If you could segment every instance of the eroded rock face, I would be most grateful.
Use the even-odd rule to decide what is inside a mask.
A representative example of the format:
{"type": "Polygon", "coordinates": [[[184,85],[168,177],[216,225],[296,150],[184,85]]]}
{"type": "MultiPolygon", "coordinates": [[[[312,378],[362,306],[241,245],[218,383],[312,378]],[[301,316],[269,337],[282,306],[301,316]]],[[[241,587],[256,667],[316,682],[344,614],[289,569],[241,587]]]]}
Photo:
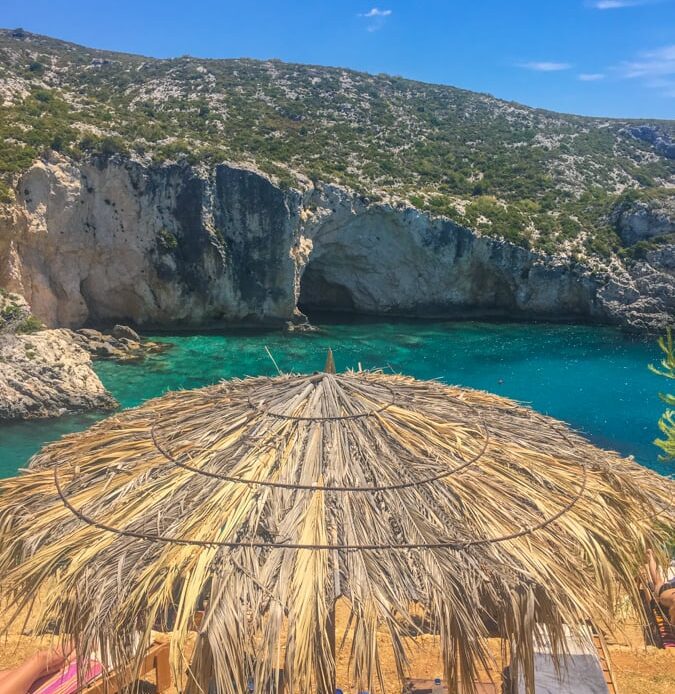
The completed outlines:
{"type": "Polygon", "coordinates": [[[131,322],[138,325],[197,324],[220,319],[244,319],[251,315],[263,318],[289,315],[294,307],[291,282],[284,293],[282,276],[294,273],[289,253],[295,225],[284,194],[265,178],[249,171],[220,166],[206,176],[187,166],[144,167],[131,161],[92,162],[78,167],[59,157],[47,162],[38,162],[23,176],[18,189],[18,208],[0,224],[0,284],[26,296],[35,313],[49,325],[78,327],[86,323],[131,322]]]}
{"type": "Polygon", "coordinates": [[[627,128],[627,132],[636,139],[646,141],[653,145],[657,153],[661,154],[666,157],[671,159],[675,159],[675,144],[662,129],[649,125],[638,125],[627,128]]]}
{"type": "Polygon", "coordinates": [[[640,241],[671,234],[675,234],[675,195],[664,198],[659,198],[649,201],[638,201],[622,204],[614,211],[613,221],[622,239],[626,245],[632,245],[640,241]]]}
{"type": "Polygon", "coordinates": [[[122,339],[135,342],[140,343],[141,339],[138,333],[128,326],[124,325],[116,324],[113,328],[111,332],[111,336],[119,340],[122,339]]]}
{"type": "Polygon", "coordinates": [[[112,409],[118,404],[106,390],[91,367],[91,359],[88,353],[76,344],[69,330],[59,329],[42,331],[31,335],[0,334],[0,420],[27,419],[59,416],[66,413],[98,409],[112,409]]]}
{"type": "Polygon", "coordinates": [[[182,165],[149,166],[135,161],[113,158],[77,164],[56,157],[36,164],[24,176],[18,188],[18,203],[0,221],[0,285],[25,295],[37,316],[52,326],[129,322],[138,326],[203,326],[212,323],[254,321],[301,324],[298,308],[347,310],[367,313],[591,320],[643,327],[660,327],[675,315],[673,270],[658,259],[645,259],[631,269],[600,277],[582,265],[536,253],[407,207],[373,203],[335,185],[306,186],[304,191],[282,190],[261,173],[238,166],[222,164],[209,169],[182,165]]]}
{"type": "Polygon", "coordinates": [[[525,316],[557,319],[590,318],[601,314],[595,300],[595,284],[589,276],[562,263],[556,264],[517,246],[488,237],[478,237],[471,231],[446,220],[432,219],[412,208],[400,210],[384,205],[361,209],[332,207],[335,212],[305,229],[313,245],[304,271],[299,298],[301,308],[325,308],[374,314],[439,315],[453,317],[525,316]]]}

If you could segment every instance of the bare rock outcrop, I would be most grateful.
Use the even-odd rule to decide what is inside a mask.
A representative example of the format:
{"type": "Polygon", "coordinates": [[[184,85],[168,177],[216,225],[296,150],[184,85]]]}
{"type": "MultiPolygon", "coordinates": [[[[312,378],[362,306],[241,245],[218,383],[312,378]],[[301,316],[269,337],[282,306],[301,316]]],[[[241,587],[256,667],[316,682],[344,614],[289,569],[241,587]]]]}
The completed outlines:
{"type": "Polygon", "coordinates": [[[98,409],[113,409],[117,404],[113,397],[108,393],[92,368],[90,355],[74,342],[70,330],[56,329],[41,331],[30,335],[8,334],[0,335],[0,420],[43,418],[59,416],[66,413],[98,409]]]}
{"type": "Polygon", "coordinates": [[[171,347],[170,343],[157,343],[142,338],[128,326],[117,324],[109,335],[95,329],[85,328],[76,332],[69,329],[42,329],[36,327],[28,304],[21,296],[5,292],[0,295],[0,315],[7,314],[17,318],[13,324],[6,321],[4,330],[0,329],[0,422],[4,420],[54,417],[71,412],[115,408],[117,403],[104,387],[92,367],[92,360],[114,360],[120,362],[140,362],[150,354],[162,352],[171,347]],[[22,333],[11,329],[12,324],[15,328],[30,327],[31,333],[22,333]]]}
{"type": "Polygon", "coordinates": [[[98,330],[90,328],[85,328],[70,332],[72,339],[95,359],[106,359],[121,362],[139,362],[144,360],[147,355],[163,352],[171,348],[171,344],[166,342],[160,343],[141,338],[138,333],[128,326],[119,324],[114,326],[110,334],[106,334],[98,330]]]}
{"type": "Polygon", "coordinates": [[[454,317],[534,317],[556,319],[591,318],[598,312],[593,279],[582,271],[499,239],[479,235],[446,219],[429,217],[413,208],[354,201],[345,206],[340,189],[327,189],[320,193],[330,202],[303,231],[312,248],[300,279],[299,303],[302,308],[326,308],[372,314],[445,316],[454,317]]]}
{"type": "Polygon", "coordinates": [[[111,336],[116,339],[129,341],[137,343],[141,343],[141,338],[137,332],[128,326],[119,324],[116,324],[111,331],[111,336]]]}
{"type": "Polygon", "coordinates": [[[675,193],[670,196],[658,197],[651,200],[638,200],[632,201],[628,200],[620,204],[614,211],[612,219],[620,236],[626,245],[632,245],[644,240],[675,234],[675,193]]]}
{"type": "Polygon", "coordinates": [[[656,152],[670,159],[675,159],[675,143],[663,129],[650,125],[636,125],[626,129],[627,133],[634,138],[640,140],[647,142],[653,145],[656,152]]]}

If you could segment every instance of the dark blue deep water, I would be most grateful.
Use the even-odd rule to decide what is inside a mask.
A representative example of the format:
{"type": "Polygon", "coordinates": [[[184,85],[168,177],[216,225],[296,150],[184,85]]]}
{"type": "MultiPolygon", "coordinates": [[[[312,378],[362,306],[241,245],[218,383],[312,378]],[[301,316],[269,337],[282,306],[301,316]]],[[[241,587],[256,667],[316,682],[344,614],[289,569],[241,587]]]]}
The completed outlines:
{"type": "MultiPolygon", "coordinates": [[[[283,371],[308,372],[322,368],[327,347],[333,347],[338,370],[354,367],[390,369],[424,379],[437,378],[449,383],[487,390],[525,402],[540,411],[566,421],[601,446],[634,456],[640,463],[664,473],[673,469],[658,460],[658,449],[651,443],[658,434],[656,423],[663,409],[657,393],[669,384],[648,371],[646,364],[660,360],[659,348],[652,342],[626,336],[614,329],[582,326],[432,322],[370,322],[322,323],[320,333],[300,334],[254,331],[184,335],[164,335],[153,338],[175,344],[172,350],[149,358],[137,366],[98,361],[95,367],[104,383],[124,407],[131,407],[171,389],[200,387],[228,377],[277,373],[263,347],[267,345],[283,371]]],[[[12,475],[44,444],[72,431],[81,430],[103,416],[97,413],[48,421],[27,422],[0,426],[0,477],[12,475]]]]}

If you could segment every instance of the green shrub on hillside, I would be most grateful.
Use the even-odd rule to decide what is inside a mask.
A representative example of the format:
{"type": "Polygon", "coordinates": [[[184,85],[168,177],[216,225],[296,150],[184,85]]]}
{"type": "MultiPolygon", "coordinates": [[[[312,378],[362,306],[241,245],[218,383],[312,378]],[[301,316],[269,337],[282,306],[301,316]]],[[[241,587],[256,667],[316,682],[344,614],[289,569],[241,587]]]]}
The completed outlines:
{"type": "Polygon", "coordinates": [[[177,249],[178,245],[178,241],[175,235],[170,231],[162,227],[158,233],[158,244],[161,249],[166,252],[172,252],[177,249]]]}
{"type": "Polygon", "coordinates": [[[5,204],[13,202],[14,198],[14,194],[10,187],[6,184],[0,180],[0,204],[5,204]]]}
{"type": "Polygon", "coordinates": [[[45,329],[45,325],[37,317],[30,315],[18,324],[16,328],[16,332],[20,334],[31,334],[45,329]]]}
{"type": "MultiPolygon", "coordinates": [[[[530,109],[467,91],[381,75],[373,76],[341,69],[287,64],[278,61],[173,59],[165,60],[95,51],[28,34],[0,31],[0,76],[23,80],[29,95],[0,107],[0,180],[10,188],[34,159],[53,149],[72,157],[142,154],[156,160],[211,164],[226,160],[252,161],[285,186],[297,186],[293,170],[318,181],[338,182],[370,197],[381,192],[410,200],[416,206],[519,243],[550,250],[586,237],[586,251],[601,255],[611,254],[621,247],[607,220],[620,196],[609,191],[634,187],[640,196],[654,194],[675,178],[675,161],[655,155],[652,146],[625,133],[629,123],[563,115],[530,109]]],[[[653,124],[675,138],[674,124],[653,124]]]]}

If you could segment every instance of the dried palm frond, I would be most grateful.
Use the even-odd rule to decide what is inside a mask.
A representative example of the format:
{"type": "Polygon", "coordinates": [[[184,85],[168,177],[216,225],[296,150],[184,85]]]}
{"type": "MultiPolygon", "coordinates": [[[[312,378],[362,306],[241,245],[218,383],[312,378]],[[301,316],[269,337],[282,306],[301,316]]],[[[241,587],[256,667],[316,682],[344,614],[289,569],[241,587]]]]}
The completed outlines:
{"type": "Polygon", "coordinates": [[[534,623],[547,624],[555,652],[564,652],[563,624],[578,624],[589,617],[611,632],[614,605],[624,593],[638,606],[635,578],[646,545],[657,546],[672,526],[675,483],[614,454],[596,448],[562,424],[508,400],[487,393],[370,372],[235,380],[199,390],[170,393],[47,446],[33,459],[27,472],[0,483],[0,592],[22,607],[49,591],[33,608],[40,625],[59,619],[62,631],[73,635],[82,653],[104,644],[118,667],[135,663],[154,624],[172,622],[172,661],[177,677],[185,670],[184,648],[196,607],[209,600],[185,686],[206,689],[211,678],[227,694],[243,691],[248,677],[277,686],[281,667],[291,691],[330,690],[334,661],[326,629],[336,597],[347,600],[351,616],[351,677],[360,690],[382,687],[377,632],[386,631],[402,678],[411,660],[406,637],[423,623],[437,634],[449,686],[471,693],[476,669],[489,665],[488,624],[510,639],[513,663],[532,682],[534,623]]]}

